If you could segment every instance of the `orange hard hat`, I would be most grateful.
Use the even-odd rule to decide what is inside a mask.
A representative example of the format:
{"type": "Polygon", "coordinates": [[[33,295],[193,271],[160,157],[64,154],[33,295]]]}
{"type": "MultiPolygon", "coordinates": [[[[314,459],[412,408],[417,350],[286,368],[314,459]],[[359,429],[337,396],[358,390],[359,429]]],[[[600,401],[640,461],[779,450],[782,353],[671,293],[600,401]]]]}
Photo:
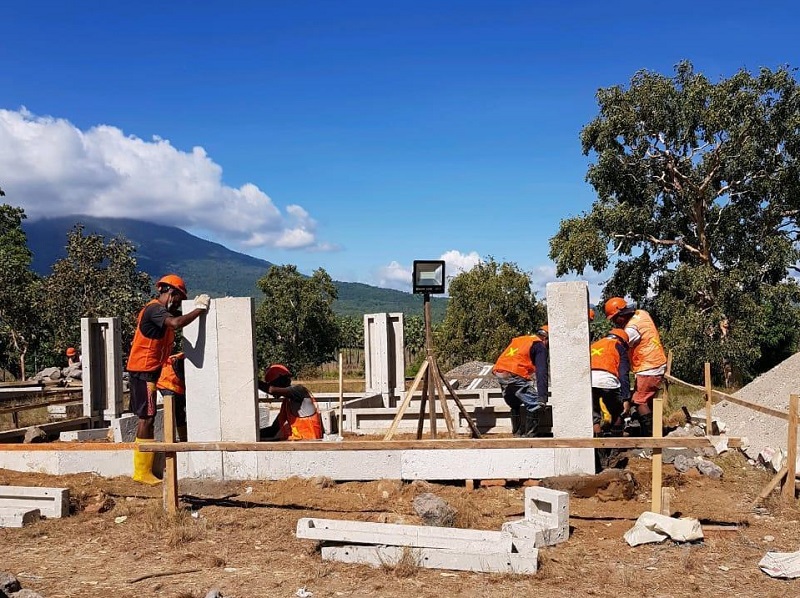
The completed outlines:
{"type": "Polygon", "coordinates": [[[75,356],[77,353],[76,349],[72,347],[68,347],[66,351],[66,356],[72,357],[70,356],[75,356]]]}
{"type": "Polygon", "coordinates": [[[546,324],[542,326],[537,330],[537,335],[540,333],[544,333],[545,336],[549,336],[549,326],[546,324]]]}
{"type": "Polygon", "coordinates": [[[174,274],[167,274],[160,279],[156,284],[157,288],[163,285],[166,285],[179,291],[184,299],[188,297],[186,286],[182,278],[174,274]]]}
{"type": "Polygon", "coordinates": [[[627,303],[624,298],[618,297],[613,297],[606,301],[604,305],[604,310],[607,318],[611,319],[618,315],[627,309],[627,303]]]}
{"type": "Polygon", "coordinates": [[[595,312],[593,308],[589,308],[588,313],[588,317],[589,321],[593,321],[595,317],[595,312]]]}
{"type": "Polygon", "coordinates": [[[287,367],[283,365],[279,364],[274,364],[269,366],[266,370],[264,374],[264,382],[268,385],[270,384],[282,376],[291,376],[291,373],[287,367]]]}
{"type": "Polygon", "coordinates": [[[615,336],[627,344],[629,343],[629,338],[627,333],[623,329],[619,328],[614,328],[609,331],[609,333],[607,334],[615,336]]]}

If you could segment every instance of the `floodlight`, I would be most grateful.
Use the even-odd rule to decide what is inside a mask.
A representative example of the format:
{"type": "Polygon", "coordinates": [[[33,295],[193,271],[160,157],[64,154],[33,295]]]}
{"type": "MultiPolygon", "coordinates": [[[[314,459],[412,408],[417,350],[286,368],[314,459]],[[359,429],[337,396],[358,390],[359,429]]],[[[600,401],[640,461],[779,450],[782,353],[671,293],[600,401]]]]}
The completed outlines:
{"type": "Polygon", "coordinates": [[[422,293],[427,294],[443,294],[445,291],[445,262],[442,260],[414,260],[413,265],[413,293],[418,294],[422,293]]]}

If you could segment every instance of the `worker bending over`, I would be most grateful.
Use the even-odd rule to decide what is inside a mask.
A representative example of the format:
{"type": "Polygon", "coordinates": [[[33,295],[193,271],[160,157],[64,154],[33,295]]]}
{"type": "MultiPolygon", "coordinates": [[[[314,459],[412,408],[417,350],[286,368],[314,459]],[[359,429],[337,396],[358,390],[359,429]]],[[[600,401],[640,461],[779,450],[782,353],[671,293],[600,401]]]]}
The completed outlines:
{"type": "Polygon", "coordinates": [[[591,356],[592,394],[594,437],[604,434],[621,435],[623,405],[630,402],[630,387],[629,376],[630,368],[628,354],[628,334],[623,330],[615,327],[603,338],[593,343],[590,348],[591,356]]]}
{"type": "Polygon", "coordinates": [[[171,395],[175,398],[173,404],[174,412],[174,419],[177,431],[178,442],[187,442],[185,374],[185,353],[181,352],[170,356],[162,368],[161,373],[156,385],[162,395],[171,395]]]}
{"type": "Polygon", "coordinates": [[[317,403],[313,396],[305,386],[291,384],[291,372],[285,366],[278,364],[273,364],[266,369],[263,381],[259,381],[259,389],[271,395],[282,399],[280,410],[276,418],[270,426],[261,431],[261,440],[318,440],[323,438],[324,431],[317,403]]]}

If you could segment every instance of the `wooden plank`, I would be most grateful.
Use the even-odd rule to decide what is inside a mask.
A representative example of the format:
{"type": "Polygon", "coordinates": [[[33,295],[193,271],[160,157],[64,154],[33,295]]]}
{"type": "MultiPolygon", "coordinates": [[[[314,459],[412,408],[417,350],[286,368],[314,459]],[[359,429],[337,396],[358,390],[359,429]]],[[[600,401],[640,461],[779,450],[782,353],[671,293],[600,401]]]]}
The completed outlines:
{"type": "MultiPolygon", "coordinates": [[[[651,511],[655,513],[661,513],[662,503],[662,469],[663,465],[662,456],[662,448],[653,448],[652,463],[652,474],[651,511]]],[[[657,396],[653,401],[653,438],[661,438],[663,434],[663,399],[657,396]]]]}
{"type": "Polygon", "coordinates": [[[780,484],[787,474],[787,468],[783,466],[762,490],[753,502],[752,505],[754,506],[762,500],[766,499],[773,490],[780,484]]]}
{"type": "Polygon", "coordinates": [[[416,391],[423,376],[426,372],[428,367],[428,362],[426,361],[422,363],[411,387],[407,392],[389,429],[384,437],[384,441],[390,441],[396,431],[411,400],[412,396],[416,391]]]}
{"type": "MultiPolygon", "coordinates": [[[[66,420],[42,424],[36,426],[48,434],[69,430],[75,430],[88,428],[91,424],[91,418],[87,417],[83,417],[66,420]]],[[[0,446],[4,443],[14,442],[23,439],[26,433],[28,428],[24,427],[0,432],[0,446]]],[[[35,445],[25,445],[29,447],[35,445]]]]}
{"type": "MultiPolygon", "coordinates": [[[[538,448],[542,449],[565,448],[704,448],[712,445],[708,437],[649,438],[635,437],[609,438],[519,438],[477,439],[404,440],[390,441],[348,440],[341,442],[303,441],[265,442],[193,442],[168,444],[156,442],[140,443],[140,450],[147,452],[172,452],[217,451],[233,452],[250,451],[349,451],[405,450],[504,449],[519,449],[538,448]]],[[[729,437],[728,446],[733,448],[741,446],[741,438],[729,437]]]]}
{"type": "Polygon", "coordinates": [[[428,398],[428,388],[429,376],[426,375],[423,380],[423,385],[419,408],[416,437],[418,439],[422,439],[428,398]]]}
{"type": "Polygon", "coordinates": [[[81,403],[81,399],[73,397],[67,398],[28,404],[11,407],[6,407],[0,408],[0,415],[34,409],[55,405],[75,403],[76,404],[81,403]]]}
{"type": "Polygon", "coordinates": [[[787,472],[786,481],[783,487],[783,497],[794,504],[796,485],[795,481],[796,475],[797,445],[798,408],[800,401],[800,395],[790,394],[788,427],[787,442],[787,455],[786,468],[787,472]]]}
{"type": "Polygon", "coordinates": [[[469,414],[450,383],[442,374],[434,356],[433,361],[437,374],[444,384],[450,394],[451,398],[456,404],[462,416],[467,422],[471,430],[473,438],[480,439],[482,436],[477,426],[472,418],[469,414]]]}
{"type": "MultiPolygon", "coordinates": [[[[712,392],[712,397],[716,402],[727,401],[750,409],[765,414],[784,420],[788,420],[788,413],[732,396],[715,389],[712,392]]],[[[665,379],[669,382],[704,393],[705,388],[684,381],[669,375],[665,375],[665,379]]]]}
{"type": "MultiPolygon", "coordinates": [[[[179,508],[178,495],[178,482],[176,452],[167,452],[165,456],[165,462],[163,478],[163,502],[165,511],[170,514],[176,514],[179,508]]],[[[168,443],[175,443],[174,396],[171,394],[166,394],[163,398],[164,441],[168,443]]]]}
{"type": "Polygon", "coordinates": [[[704,367],[705,395],[705,404],[706,426],[707,435],[713,433],[712,410],[712,390],[710,362],[705,362],[704,367]]]}
{"type": "Polygon", "coordinates": [[[438,366],[431,369],[433,370],[433,379],[435,383],[436,391],[440,402],[449,438],[456,438],[457,434],[449,407],[448,407],[444,391],[441,377],[438,371],[438,366]]]}
{"type": "Polygon", "coordinates": [[[338,389],[338,435],[343,437],[343,405],[344,401],[343,380],[343,354],[340,350],[339,355],[338,389]]]}

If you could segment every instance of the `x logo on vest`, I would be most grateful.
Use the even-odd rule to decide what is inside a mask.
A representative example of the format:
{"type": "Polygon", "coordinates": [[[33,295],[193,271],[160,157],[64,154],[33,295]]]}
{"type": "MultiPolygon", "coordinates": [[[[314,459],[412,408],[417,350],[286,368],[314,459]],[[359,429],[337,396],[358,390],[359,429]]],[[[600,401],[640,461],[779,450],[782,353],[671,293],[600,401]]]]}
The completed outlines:
{"type": "Polygon", "coordinates": [[[512,347],[510,348],[509,348],[507,353],[505,354],[510,357],[515,355],[518,353],[519,349],[512,347]]]}
{"type": "Polygon", "coordinates": [[[598,347],[596,348],[591,348],[591,356],[601,356],[603,352],[603,348],[598,347]]]}

